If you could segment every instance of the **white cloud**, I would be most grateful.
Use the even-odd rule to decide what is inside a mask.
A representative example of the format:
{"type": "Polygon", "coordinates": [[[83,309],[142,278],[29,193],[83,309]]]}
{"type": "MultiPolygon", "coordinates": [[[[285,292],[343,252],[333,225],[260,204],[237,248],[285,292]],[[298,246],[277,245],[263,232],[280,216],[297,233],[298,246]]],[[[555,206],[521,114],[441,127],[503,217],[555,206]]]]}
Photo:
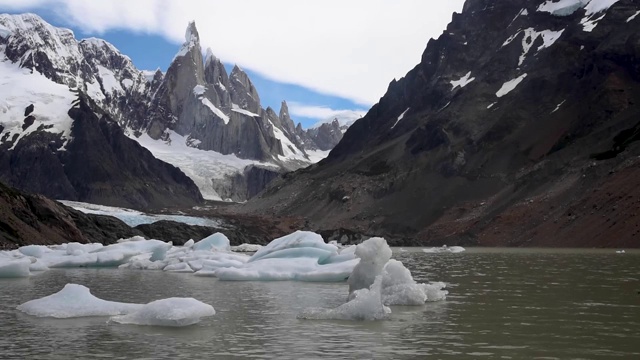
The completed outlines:
{"type": "Polygon", "coordinates": [[[333,109],[328,107],[322,106],[312,106],[299,103],[295,102],[289,102],[288,106],[290,114],[294,117],[296,116],[309,118],[314,119],[322,120],[329,119],[337,115],[347,113],[357,113],[361,117],[366,114],[366,110],[361,110],[333,109]]]}
{"type": "Polygon", "coordinates": [[[61,19],[88,32],[99,34],[110,29],[124,29],[161,35],[178,44],[182,42],[188,21],[195,20],[199,30],[203,46],[212,48],[214,53],[225,62],[236,63],[274,80],[301,85],[321,92],[348,98],[364,105],[372,105],[383,95],[390,80],[403,76],[418,63],[429,38],[439,36],[451,18],[452,11],[461,11],[464,0],[304,0],[242,0],[180,0],[0,0],[0,9],[27,10],[44,5],[60,14],[61,19]]]}

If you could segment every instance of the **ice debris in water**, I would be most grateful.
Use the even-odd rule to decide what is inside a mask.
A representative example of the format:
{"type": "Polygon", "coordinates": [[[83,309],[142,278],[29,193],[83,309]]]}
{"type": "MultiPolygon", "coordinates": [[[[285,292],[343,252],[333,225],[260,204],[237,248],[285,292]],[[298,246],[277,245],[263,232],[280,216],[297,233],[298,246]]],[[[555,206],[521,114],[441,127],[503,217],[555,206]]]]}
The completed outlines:
{"type": "Polygon", "coordinates": [[[124,324],[181,327],[195,324],[200,322],[201,318],[215,315],[215,311],[212,306],[201,302],[192,298],[169,298],[154,301],[142,306],[137,310],[125,315],[111,317],[109,321],[124,324]]]}
{"type": "Polygon", "coordinates": [[[381,292],[382,276],[378,275],[370,288],[365,288],[354,291],[353,299],[346,303],[334,309],[321,309],[315,308],[306,310],[301,313],[297,317],[301,319],[322,320],[380,320],[386,318],[392,311],[381,302],[381,292]]]}
{"type": "Polygon", "coordinates": [[[321,236],[313,232],[297,231],[291,234],[274,240],[255,253],[247,262],[236,267],[220,267],[213,274],[221,280],[270,280],[331,281],[342,281],[346,279],[359,261],[348,248],[341,251],[334,245],[326,244],[321,236]]]}
{"type": "Polygon", "coordinates": [[[30,269],[31,261],[28,259],[21,259],[15,260],[7,258],[0,258],[0,278],[13,278],[30,277],[30,269]]]}
{"type": "Polygon", "coordinates": [[[42,298],[29,301],[17,307],[17,309],[30,315],[41,317],[68,318],[94,316],[107,316],[125,314],[138,309],[143,305],[108,301],[100,299],[92,295],[87,287],[75,284],[67,284],[63,289],[56,293],[42,298]]]}
{"type": "Polygon", "coordinates": [[[459,246],[452,246],[448,247],[447,245],[443,245],[442,247],[438,247],[426,248],[422,249],[423,252],[428,253],[458,253],[466,251],[467,250],[463,247],[459,246]]]}
{"type": "Polygon", "coordinates": [[[211,250],[230,251],[230,242],[228,238],[224,234],[217,232],[193,244],[192,248],[197,251],[200,250],[206,251],[211,250]]]}
{"type": "Polygon", "coordinates": [[[348,280],[350,292],[348,302],[334,309],[307,309],[297,316],[303,319],[382,320],[392,311],[386,306],[393,305],[422,305],[426,302],[444,300],[447,294],[444,283],[421,284],[416,282],[407,268],[399,261],[390,259],[391,255],[391,250],[385,240],[381,238],[371,238],[357,246],[354,254],[360,258],[360,262],[354,269],[348,280]]]}
{"type": "Polygon", "coordinates": [[[94,316],[111,316],[110,321],[123,324],[162,326],[188,326],[199,322],[201,318],[215,315],[214,307],[192,298],[171,298],[158,300],[145,304],[126,303],[103,300],[94,296],[87,287],[75,284],[67,284],[62,290],[57,293],[38,299],[32,300],[18,306],[17,309],[30,315],[39,317],[70,318],[94,316]]]}
{"type": "Polygon", "coordinates": [[[262,245],[244,243],[242,244],[237,246],[233,246],[232,245],[231,250],[237,252],[255,252],[259,251],[262,247],[262,245]]]}

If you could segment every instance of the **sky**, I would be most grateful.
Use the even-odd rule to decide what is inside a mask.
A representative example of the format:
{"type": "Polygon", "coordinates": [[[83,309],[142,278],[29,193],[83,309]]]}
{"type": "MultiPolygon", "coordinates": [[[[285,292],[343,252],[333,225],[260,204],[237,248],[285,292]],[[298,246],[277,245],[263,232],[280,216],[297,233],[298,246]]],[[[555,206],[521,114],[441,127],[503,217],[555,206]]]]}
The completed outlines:
{"type": "Polygon", "coordinates": [[[450,21],[453,12],[461,12],[464,0],[178,0],[0,0],[0,13],[34,12],[54,25],[72,29],[77,38],[98,37],[111,42],[141,70],[166,69],[184,41],[185,30],[189,21],[195,21],[204,51],[209,47],[225,64],[229,72],[235,63],[248,73],[259,93],[263,107],[270,106],[277,112],[283,99],[287,101],[292,118],[307,127],[340,111],[353,110],[364,113],[383,96],[390,82],[403,76],[418,63],[429,39],[438,37],[450,21]]]}

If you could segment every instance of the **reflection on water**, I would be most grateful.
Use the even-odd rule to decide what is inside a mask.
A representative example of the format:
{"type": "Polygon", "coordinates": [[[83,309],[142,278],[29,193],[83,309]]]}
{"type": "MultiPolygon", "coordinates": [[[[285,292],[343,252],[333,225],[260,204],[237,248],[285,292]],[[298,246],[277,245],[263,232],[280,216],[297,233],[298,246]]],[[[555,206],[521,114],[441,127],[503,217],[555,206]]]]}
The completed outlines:
{"type": "Polygon", "coordinates": [[[225,282],[188,275],[148,271],[127,271],[112,269],[87,269],[53,270],[28,279],[0,279],[0,358],[12,359],[33,358],[102,358],[119,359],[142,358],[223,358],[227,357],[318,358],[420,358],[430,354],[435,358],[582,358],[595,359],[640,357],[640,252],[617,254],[611,250],[548,250],[472,249],[460,254],[424,254],[418,248],[405,252],[395,252],[394,257],[405,263],[418,281],[436,280],[447,282],[450,293],[447,300],[418,307],[393,307],[391,320],[375,322],[315,321],[295,319],[298,312],[310,307],[336,307],[345,301],[348,289],[347,284],[278,282],[225,282]],[[89,287],[94,295],[104,299],[128,302],[148,302],[156,299],[177,296],[194,297],[215,307],[217,314],[194,326],[180,329],[106,324],[106,318],[90,318],[59,320],[36,318],[17,312],[15,308],[18,304],[59,291],[67,283],[77,283],[89,287]]]}

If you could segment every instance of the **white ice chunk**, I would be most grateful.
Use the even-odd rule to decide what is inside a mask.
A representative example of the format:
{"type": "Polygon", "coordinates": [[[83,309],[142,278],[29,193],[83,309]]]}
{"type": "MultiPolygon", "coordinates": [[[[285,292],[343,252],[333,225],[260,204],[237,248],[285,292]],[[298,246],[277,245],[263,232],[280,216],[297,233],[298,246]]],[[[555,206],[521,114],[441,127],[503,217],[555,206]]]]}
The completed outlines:
{"type": "Polygon", "coordinates": [[[0,259],[0,278],[13,278],[30,277],[30,268],[31,262],[29,259],[11,260],[6,260],[0,259]]]}
{"type": "Polygon", "coordinates": [[[192,247],[193,250],[202,250],[209,251],[213,250],[222,251],[230,251],[230,242],[228,238],[224,234],[217,232],[195,243],[192,247]]]}
{"type": "Polygon", "coordinates": [[[409,270],[399,261],[391,259],[385,266],[382,277],[382,300],[385,305],[422,305],[427,301],[435,301],[444,300],[448,292],[444,290],[445,284],[440,282],[432,284],[425,284],[417,283],[413,278],[409,270]]]}
{"type": "Polygon", "coordinates": [[[385,239],[377,237],[369,239],[358,245],[355,250],[355,255],[361,260],[354,269],[348,280],[350,298],[356,290],[369,288],[374,282],[376,277],[381,274],[384,267],[391,257],[392,252],[385,239]]]}
{"type": "Polygon", "coordinates": [[[110,321],[123,324],[179,327],[186,326],[195,324],[201,321],[201,318],[215,315],[215,311],[212,306],[201,302],[192,298],[169,298],[154,301],[142,306],[137,310],[126,315],[110,317],[110,321]]]}
{"type": "Polygon", "coordinates": [[[254,244],[243,243],[243,244],[237,246],[233,246],[232,245],[231,250],[237,252],[255,252],[259,251],[262,247],[262,245],[254,244]]]}
{"type": "MultiPolygon", "coordinates": [[[[352,254],[340,254],[336,246],[325,243],[321,236],[311,232],[298,231],[289,235],[276,239],[256,252],[246,263],[236,267],[221,267],[215,270],[215,275],[221,280],[271,280],[330,281],[344,281],[351,273],[359,260],[352,254]]],[[[209,271],[213,268],[204,262],[203,270],[209,271]]]]}
{"type": "Polygon", "coordinates": [[[17,307],[17,309],[30,315],[41,317],[68,318],[92,316],[107,316],[125,314],[140,309],[143,305],[108,301],[100,299],[92,295],[87,287],[75,284],[67,284],[62,290],[54,294],[38,299],[29,301],[17,307]]]}
{"type": "Polygon", "coordinates": [[[467,250],[463,247],[459,246],[452,246],[448,247],[447,245],[443,245],[442,247],[438,247],[426,248],[422,249],[423,252],[428,253],[458,253],[466,251],[467,250]]]}
{"type": "Polygon", "coordinates": [[[334,309],[308,309],[299,314],[298,318],[303,319],[326,320],[379,320],[384,319],[392,312],[388,307],[383,304],[381,297],[381,290],[382,276],[377,276],[370,289],[366,288],[355,291],[352,300],[334,309]]]}
{"type": "Polygon", "coordinates": [[[51,251],[48,247],[41,245],[26,245],[28,246],[23,246],[18,249],[19,252],[24,255],[33,257],[38,258],[42,257],[42,255],[46,253],[51,251]]]}

